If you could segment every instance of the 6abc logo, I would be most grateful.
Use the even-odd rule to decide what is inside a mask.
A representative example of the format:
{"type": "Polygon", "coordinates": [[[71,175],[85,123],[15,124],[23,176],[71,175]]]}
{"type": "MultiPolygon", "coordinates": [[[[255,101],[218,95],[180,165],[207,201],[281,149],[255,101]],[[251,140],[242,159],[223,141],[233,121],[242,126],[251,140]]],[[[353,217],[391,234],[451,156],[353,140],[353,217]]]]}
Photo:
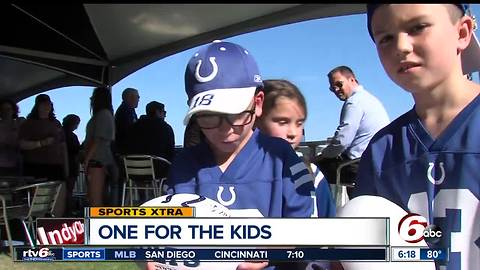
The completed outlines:
{"type": "Polygon", "coordinates": [[[426,218],[418,214],[413,213],[409,213],[402,218],[399,222],[398,227],[398,233],[402,239],[409,243],[417,243],[423,240],[430,244],[436,244],[441,240],[442,236],[442,232],[440,228],[436,225],[432,224],[428,225],[426,218]]]}

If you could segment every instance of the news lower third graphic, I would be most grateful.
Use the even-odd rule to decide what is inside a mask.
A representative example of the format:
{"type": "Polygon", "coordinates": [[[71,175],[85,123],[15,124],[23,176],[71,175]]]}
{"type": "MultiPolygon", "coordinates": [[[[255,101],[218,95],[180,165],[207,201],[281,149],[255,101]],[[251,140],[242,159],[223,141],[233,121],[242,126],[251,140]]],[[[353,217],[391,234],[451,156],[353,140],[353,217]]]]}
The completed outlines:
{"type": "Polygon", "coordinates": [[[42,247],[44,248],[34,249],[28,249],[16,248],[15,250],[18,260],[19,254],[21,257],[20,261],[52,261],[56,260],[56,254],[46,247],[42,247]]]}
{"type": "Polygon", "coordinates": [[[195,213],[194,212],[195,208],[191,207],[92,207],[87,210],[87,216],[93,218],[126,217],[140,217],[147,218],[145,217],[156,218],[167,218],[194,217],[195,213]]]}
{"type": "MultiPolygon", "coordinates": [[[[398,234],[406,243],[418,243],[425,239],[425,243],[433,245],[439,243],[442,238],[443,233],[440,227],[434,224],[428,224],[427,219],[419,214],[413,213],[409,213],[400,220],[398,224],[398,234]]],[[[414,247],[391,247],[391,261],[448,261],[448,249],[444,248],[414,247]]]]}
{"type": "Polygon", "coordinates": [[[443,234],[440,227],[434,224],[428,225],[426,218],[418,214],[413,213],[409,213],[402,218],[399,222],[398,227],[398,233],[402,239],[409,243],[417,243],[423,240],[430,244],[434,244],[438,243],[441,239],[443,234]]]}
{"type": "Polygon", "coordinates": [[[39,262],[72,261],[145,261],[149,260],[170,264],[180,262],[187,266],[193,266],[203,262],[278,261],[298,261],[321,260],[377,262],[428,261],[448,261],[449,250],[443,247],[433,248],[431,244],[439,243],[443,233],[439,227],[428,223],[424,217],[413,213],[405,215],[396,225],[391,224],[388,218],[371,217],[345,218],[283,218],[195,217],[195,209],[190,207],[97,207],[86,209],[86,218],[37,218],[36,239],[37,248],[26,246],[14,248],[13,261],[35,261],[39,262]],[[392,246],[390,240],[394,233],[401,241],[392,246]]]}
{"type": "Polygon", "coordinates": [[[152,260],[162,262],[182,261],[225,262],[256,261],[263,261],[267,260],[278,261],[330,260],[380,261],[387,261],[387,247],[381,248],[296,248],[289,249],[271,248],[204,248],[200,247],[190,248],[170,248],[172,247],[158,248],[110,247],[77,247],[47,248],[45,247],[40,249],[20,248],[16,248],[16,261],[141,261],[152,260]]]}
{"type": "Polygon", "coordinates": [[[200,217],[163,218],[157,219],[135,215],[127,217],[89,217],[86,221],[86,245],[109,246],[258,246],[382,246],[388,246],[387,231],[387,218],[348,218],[336,219],[328,218],[322,219],[302,218],[246,218],[234,217],[224,218],[214,217],[210,218],[200,217]],[[293,232],[291,228],[297,228],[293,232]],[[359,235],[358,231],[364,232],[359,235]]]}
{"type": "Polygon", "coordinates": [[[431,249],[427,247],[423,248],[418,248],[396,247],[391,247],[391,255],[392,257],[391,261],[446,261],[448,258],[448,249],[431,249]]]}
{"type": "Polygon", "coordinates": [[[37,218],[36,232],[37,240],[37,244],[42,245],[80,245],[84,244],[84,234],[85,236],[84,219],[82,218],[37,218]]]}

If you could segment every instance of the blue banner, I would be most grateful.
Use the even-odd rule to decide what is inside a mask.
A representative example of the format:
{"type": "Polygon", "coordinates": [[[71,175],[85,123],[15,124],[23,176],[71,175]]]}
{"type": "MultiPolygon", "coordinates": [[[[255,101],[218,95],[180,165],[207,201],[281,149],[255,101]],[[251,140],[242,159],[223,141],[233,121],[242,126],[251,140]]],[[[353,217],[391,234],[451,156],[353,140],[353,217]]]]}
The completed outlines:
{"type": "Polygon", "coordinates": [[[448,258],[448,250],[446,249],[420,249],[420,259],[423,260],[429,260],[446,261],[448,258]]]}
{"type": "Polygon", "coordinates": [[[227,262],[251,260],[266,261],[298,261],[321,260],[343,260],[366,261],[387,261],[387,248],[307,248],[294,248],[290,249],[268,248],[175,248],[168,247],[162,248],[148,248],[90,247],[69,247],[60,248],[48,248],[46,247],[34,249],[26,248],[15,248],[15,261],[143,261],[150,260],[163,262],[168,261],[227,261],[227,262]]]}

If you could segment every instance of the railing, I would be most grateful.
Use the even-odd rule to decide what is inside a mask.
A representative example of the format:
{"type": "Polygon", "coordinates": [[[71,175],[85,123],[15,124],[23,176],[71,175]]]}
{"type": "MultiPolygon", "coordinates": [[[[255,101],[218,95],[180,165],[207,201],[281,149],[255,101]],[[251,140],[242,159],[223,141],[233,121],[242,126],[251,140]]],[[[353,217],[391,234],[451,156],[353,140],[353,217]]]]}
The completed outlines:
{"type": "Polygon", "coordinates": [[[314,157],[320,154],[323,149],[328,145],[331,140],[331,138],[326,139],[328,140],[309,141],[305,142],[301,142],[297,150],[298,151],[302,152],[302,153],[304,157],[308,157],[310,160],[314,157]]]}

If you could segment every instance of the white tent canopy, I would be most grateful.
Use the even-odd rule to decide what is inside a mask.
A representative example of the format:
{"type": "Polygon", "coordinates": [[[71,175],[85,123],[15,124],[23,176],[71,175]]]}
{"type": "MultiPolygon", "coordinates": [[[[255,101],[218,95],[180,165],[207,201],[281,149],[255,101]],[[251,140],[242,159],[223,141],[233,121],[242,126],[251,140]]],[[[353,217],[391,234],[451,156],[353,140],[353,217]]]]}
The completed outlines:
{"type": "Polygon", "coordinates": [[[216,39],[222,39],[253,31],[296,22],[326,17],[355,14],[365,12],[365,4],[64,4],[25,4],[17,3],[5,5],[1,10],[0,22],[4,27],[0,44],[0,98],[6,97],[18,100],[52,89],[67,86],[111,86],[130,74],[145,66],[168,56],[209,42],[216,39]]]}

